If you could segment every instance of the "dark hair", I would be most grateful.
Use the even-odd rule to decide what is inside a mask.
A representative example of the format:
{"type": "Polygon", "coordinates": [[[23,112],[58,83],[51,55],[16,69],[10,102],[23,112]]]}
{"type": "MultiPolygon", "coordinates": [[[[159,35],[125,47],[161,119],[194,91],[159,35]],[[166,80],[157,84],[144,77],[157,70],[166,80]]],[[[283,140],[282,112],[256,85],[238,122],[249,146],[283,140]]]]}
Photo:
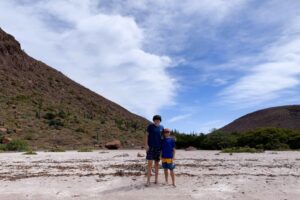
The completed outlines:
{"type": "Polygon", "coordinates": [[[159,115],[154,115],[153,117],[153,121],[158,120],[162,121],[161,116],[159,115]]]}

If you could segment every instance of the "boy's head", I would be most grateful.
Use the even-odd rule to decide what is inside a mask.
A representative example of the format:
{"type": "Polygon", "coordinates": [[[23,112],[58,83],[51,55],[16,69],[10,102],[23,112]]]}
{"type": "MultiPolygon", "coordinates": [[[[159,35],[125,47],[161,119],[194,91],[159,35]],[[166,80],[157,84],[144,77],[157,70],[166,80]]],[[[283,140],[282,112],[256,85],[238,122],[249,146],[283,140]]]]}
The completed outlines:
{"type": "Polygon", "coordinates": [[[169,137],[171,133],[170,129],[166,128],[163,130],[163,136],[165,137],[169,137]]]}
{"type": "Polygon", "coordinates": [[[162,120],[161,121],[161,116],[159,115],[155,115],[154,117],[153,115],[153,120],[154,124],[158,126],[159,124],[160,126],[160,124],[162,120]]]}

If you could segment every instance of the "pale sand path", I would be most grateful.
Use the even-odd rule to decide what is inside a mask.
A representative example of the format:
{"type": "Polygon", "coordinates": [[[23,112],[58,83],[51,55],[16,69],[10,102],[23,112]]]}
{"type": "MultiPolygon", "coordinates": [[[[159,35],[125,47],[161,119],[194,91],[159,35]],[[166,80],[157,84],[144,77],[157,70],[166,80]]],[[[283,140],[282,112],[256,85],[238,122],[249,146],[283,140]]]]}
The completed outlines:
{"type": "Polygon", "coordinates": [[[163,171],[160,169],[160,184],[144,187],[145,180],[144,173],[145,159],[137,157],[138,150],[119,150],[115,151],[97,151],[89,153],[81,153],[72,151],[60,153],[40,152],[36,155],[28,156],[21,153],[0,153],[0,200],[14,200],[35,199],[39,200],[48,199],[62,199],[66,200],[73,199],[102,199],[107,200],[164,199],[184,200],[193,199],[210,200],[227,199],[245,199],[296,200],[300,199],[300,152],[268,152],[257,154],[250,154],[246,153],[229,155],[230,154],[218,154],[218,151],[177,151],[177,187],[163,185],[163,171]]]}

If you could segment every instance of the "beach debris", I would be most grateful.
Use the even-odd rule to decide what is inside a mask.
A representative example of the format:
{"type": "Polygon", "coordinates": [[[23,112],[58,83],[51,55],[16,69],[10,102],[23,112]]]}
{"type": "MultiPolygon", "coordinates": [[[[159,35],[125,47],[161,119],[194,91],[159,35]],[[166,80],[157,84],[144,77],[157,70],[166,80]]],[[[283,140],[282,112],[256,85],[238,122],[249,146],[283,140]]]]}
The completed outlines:
{"type": "Polygon", "coordinates": [[[195,147],[191,146],[188,147],[184,150],[189,151],[193,151],[197,150],[195,147]]]}
{"type": "Polygon", "coordinates": [[[137,157],[145,157],[145,154],[138,152],[137,155],[137,157]]]}
{"type": "Polygon", "coordinates": [[[129,157],[129,154],[128,153],[124,153],[119,155],[113,156],[116,157],[129,157]]]}

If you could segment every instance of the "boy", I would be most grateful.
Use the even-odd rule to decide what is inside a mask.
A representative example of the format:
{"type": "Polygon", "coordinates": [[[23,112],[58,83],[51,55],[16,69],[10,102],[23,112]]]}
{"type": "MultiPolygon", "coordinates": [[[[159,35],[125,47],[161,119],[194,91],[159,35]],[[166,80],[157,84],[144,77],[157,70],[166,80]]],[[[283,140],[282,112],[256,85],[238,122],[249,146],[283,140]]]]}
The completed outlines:
{"type": "Polygon", "coordinates": [[[155,174],[155,182],[153,183],[157,184],[158,182],[158,173],[159,165],[161,150],[162,133],[164,128],[160,124],[162,120],[160,115],[155,115],[153,118],[153,123],[148,126],[147,129],[147,133],[145,139],[145,148],[147,153],[146,158],[148,163],[147,164],[147,181],[146,186],[149,186],[150,184],[151,171],[153,162],[154,160],[155,174]]]}
{"type": "Polygon", "coordinates": [[[172,185],[175,187],[176,187],[175,182],[175,176],[174,172],[175,164],[173,163],[175,156],[175,142],[174,138],[171,137],[170,134],[171,131],[168,129],[164,129],[163,135],[164,137],[162,143],[162,167],[164,168],[165,180],[167,185],[168,183],[168,170],[170,170],[170,173],[172,181],[172,185]]]}

